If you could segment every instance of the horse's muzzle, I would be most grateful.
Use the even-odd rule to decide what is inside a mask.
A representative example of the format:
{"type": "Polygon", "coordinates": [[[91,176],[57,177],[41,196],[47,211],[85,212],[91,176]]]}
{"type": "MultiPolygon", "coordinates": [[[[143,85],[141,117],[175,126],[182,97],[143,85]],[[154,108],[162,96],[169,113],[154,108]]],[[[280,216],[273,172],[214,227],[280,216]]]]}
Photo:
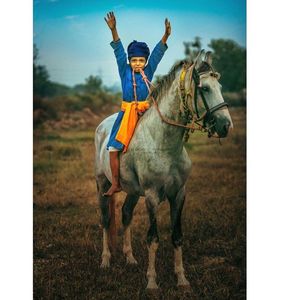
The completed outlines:
{"type": "Polygon", "coordinates": [[[228,134],[230,129],[232,126],[231,120],[226,116],[222,115],[221,111],[220,113],[218,113],[216,112],[214,116],[215,124],[213,130],[217,133],[218,137],[223,138],[227,137],[228,134]]]}

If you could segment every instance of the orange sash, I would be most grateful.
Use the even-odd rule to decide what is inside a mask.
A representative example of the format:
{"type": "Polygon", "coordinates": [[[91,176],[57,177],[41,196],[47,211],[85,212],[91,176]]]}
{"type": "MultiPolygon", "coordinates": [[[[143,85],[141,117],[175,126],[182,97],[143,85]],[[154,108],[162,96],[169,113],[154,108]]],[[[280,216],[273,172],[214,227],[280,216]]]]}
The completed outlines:
{"type": "Polygon", "coordinates": [[[134,101],[130,102],[122,101],[121,111],[125,111],[121,122],[120,127],[116,136],[116,140],[120,142],[125,145],[123,152],[126,152],[130,141],[132,137],[137,123],[139,118],[138,117],[138,112],[142,112],[146,111],[149,107],[150,106],[148,101],[138,101],[137,103],[134,101]]]}

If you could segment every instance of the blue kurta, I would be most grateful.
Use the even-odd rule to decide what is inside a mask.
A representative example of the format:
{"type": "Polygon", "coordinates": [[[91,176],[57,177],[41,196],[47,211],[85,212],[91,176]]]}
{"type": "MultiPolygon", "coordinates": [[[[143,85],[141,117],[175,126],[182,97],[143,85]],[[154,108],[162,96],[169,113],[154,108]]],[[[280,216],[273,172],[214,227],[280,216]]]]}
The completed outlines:
{"type": "MultiPolygon", "coordinates": [[[[131,66],[127,62],[127,56],[124,50],[121,40],[119,40],[116,42],[112,41],[110,44],[114,50],[115,56],[117,61],[119,74],[120,75],[122,88],[123,100],[127,102],[131,102],[134,101],[134,96],[132,74],[132,70],[131,66]]],[[[148,79],[151,81],[158,65],[168,47],[168,46],[160,41],[155,47],[152,52],[150,56],[147,64],[145,68],[144,67],[144,72],[148,79]]],[[[115,139],[117,133],[119,129],[124,113],[123,111],[120,111],[114,124],[112,129],[107,147],[111,146],[121,151],[124,147],[124,145],[115,139]]],[[[141,73],[135,73],[137,101],[145,101],[149,93],[146,85],[142,78],[141,73]]]]}

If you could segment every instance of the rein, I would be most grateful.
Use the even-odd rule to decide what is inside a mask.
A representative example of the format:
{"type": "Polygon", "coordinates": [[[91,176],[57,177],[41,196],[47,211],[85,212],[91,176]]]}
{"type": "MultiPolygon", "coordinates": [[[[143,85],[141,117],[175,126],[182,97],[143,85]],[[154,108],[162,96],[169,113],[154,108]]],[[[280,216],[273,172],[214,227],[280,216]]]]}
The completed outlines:
{"type": "Polygon", "coordinates": [[[170,125],[186,128],[186,129],[199,130],[204,131],[204,130],[200,124],[201,127],[197,128],[193,126],[185,125],[178,123],[162,115],[161,111],[159,109],[158,104],[154,97],[151,94],[151,89],[149,85],[150,85],[153,87],[155,87],[147,77],[143,71],[142,69],[141,71],[142,79],[144,80],[149,92],[149,95],[154,104],[155,107],[161,119],[166,123],[170,125]]]}
{"type": "MultiPolygon", "coordinates": [[[[182,107],[183,105],[183,109],[187,123],[191,123],[191,125],[185,125],[181,124],[162,115],[161,111],[159,110],[158,103],[151,94],[151,90],[150,86],[155,87],[149,80],[142,69],[140,72],[149,92],[149,95],[161,119],[166,123],[174,126],[181,127],[186,129],[185,136],[185,142],[189,139],[189,131],[191,130],[192,134],[195,130],[199,130],[203,133],[208,133],[208,137],[217,137],[212,135],[210,129],[215,125],[212,113],[224,107],[228,107],[228,103],[223,102],[211,108],[209,108],[208,104],[203,94],[201,87],[200,76],[208,73],[212,76],[217,77],[217,73],[213,71],[204,72],[199,74],[195,69],[195,63],[187,68],[186,65],[184,65],[180,75],[180,81],[179,85],[182,107]],[[197,102],[197,95],[198,89],[201,96],[204,105],[206,110],[201,116],[199,113],[197,102]],[[185,86],[185,79],[187,71],[189,68],[193,68],[192,74],[190,77],[189,89],[186,93],[185,86]],[[195,109],[190,109],[188,102],[188,97],[193,98],[194,102],[193,105],[195,109]],[[195,84],[194,99],[191,91],[192,82],[193,80],[195,84]],[[203,125],[198,122],[203,121],[203,125]],[[206,123],[208,123],[208,127],[207,128],[206,123]]],[[[134,79],[133,84],[136,89],[135,79],[134,79]]]]}

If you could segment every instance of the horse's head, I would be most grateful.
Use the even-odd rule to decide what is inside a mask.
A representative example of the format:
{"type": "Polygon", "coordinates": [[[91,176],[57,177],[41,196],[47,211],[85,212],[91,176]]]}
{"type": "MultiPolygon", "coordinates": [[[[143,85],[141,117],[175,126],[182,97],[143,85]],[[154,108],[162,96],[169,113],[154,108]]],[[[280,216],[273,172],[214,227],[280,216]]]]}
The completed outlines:
{"type": "Polygon", "coordinates": [[[190,77],[194,83],[194,94],[193,105],[199,120],[202,116],[203,125],[208,131],[209,136],[216,136],[222,138],[227,136],[230,128],[233,128],[232,120],[228,110],[228,105],[224,101],[221,91],[221,85],[219,82],[220,74],[215,71],[212,66],[212,59],[211,52],[206,53],[202,50],[197,57],[192,65],[189,69],[190,77]]]}

